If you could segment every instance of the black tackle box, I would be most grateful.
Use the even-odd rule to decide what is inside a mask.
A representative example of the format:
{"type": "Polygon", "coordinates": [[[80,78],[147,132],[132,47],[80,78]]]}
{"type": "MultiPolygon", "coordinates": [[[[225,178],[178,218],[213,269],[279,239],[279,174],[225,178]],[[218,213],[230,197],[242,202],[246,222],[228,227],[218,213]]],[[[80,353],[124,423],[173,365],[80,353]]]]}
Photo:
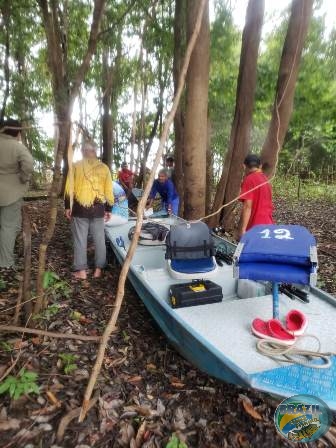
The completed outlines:
{"type": "Polygon", "coordinates": [[[214,282],[207,280],[193,280],[192,282],[180,284],[175,284],[171,286],[169,291],[171,307],[177,308],[221,302],[223,297],[222,288],[214,282]]]}

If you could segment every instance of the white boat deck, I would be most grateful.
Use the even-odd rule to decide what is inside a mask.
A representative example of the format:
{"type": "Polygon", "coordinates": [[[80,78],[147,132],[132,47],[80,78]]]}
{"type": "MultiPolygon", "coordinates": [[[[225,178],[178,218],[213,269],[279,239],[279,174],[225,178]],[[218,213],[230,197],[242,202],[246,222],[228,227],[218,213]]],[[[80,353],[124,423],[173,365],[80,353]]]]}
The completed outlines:
{"type": "MultiPolygon", "coordinates": [[[[256,352],[256,344],[257,340],[250,330],[251,323],[255,317],[267,320],[272,318],[272,296],[268,295],[261,297],[246,299],[239,299],[236,294],[237,280],[233,278],[233,267],[225,264],[219,268],[217,276],[211,280],[222,286],[224,300],[220,303],[190,307],[171,310],[176,314],[201,337],[247,373],[255,373],[281,366],[276,362],[256,352]]],[[[310,303],[306,304],[297,300],[293,301],[284,295],[280,295],[280,317],[283,318],[290,309],[298,309],[305,313],[309,322],[306,334],[312,334],[318,337],[321,343],[321,351],[336,353],[336,333],[333,329],[336,325],[336,307],[326,301],[320,299],[311,294],[310,303]]],[[[175,283],[184,283],[169,276],[165,256],[165,246],[138,246],[132,262],[132,269],[142,280],[148,290],[159,300],[168,301],[169,286],[175,283]]],[[[122,236],[127,250],[129,246],[128,231],[134,223],[130,222],[126,225],[106,229],[107,234],[114,244],[117,237],[122,236]]],[[[317,349],[317,342],[310,338],[304,338],[299,344],[304,348],[317,349]]],[[[127,253],[120,248],[120,252],[123,256],[127,253]]]]}

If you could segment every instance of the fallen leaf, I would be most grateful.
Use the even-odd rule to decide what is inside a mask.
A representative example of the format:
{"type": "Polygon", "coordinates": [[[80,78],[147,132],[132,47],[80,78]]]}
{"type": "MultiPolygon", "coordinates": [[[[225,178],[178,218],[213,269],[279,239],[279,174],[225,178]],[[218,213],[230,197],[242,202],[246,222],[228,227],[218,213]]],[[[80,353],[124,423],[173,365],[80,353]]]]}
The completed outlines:
{"type": "Polygon", "coordinates": [[[235,439],[237,443],[238,443],[240,447],[244,448],[248,448],[250,446],[247,438],[245,434],[239,432],[235,435],[235,439]]]}
{"type": "Polygon", "coordinates": [[[114,367],[122,364],[126,361],[127,357],[122,357],[116,358],[114,359],[109,357],[105,357],[104,360],[104,364],[106,368],[110,367],[114,367]]]}
{"type": "Polygon", "coordinates": [[[136,448],[140,448],[141,447],[144,440],[145,433],[146,431],[146,421],[144,421],[140,426],[137,433],[135,440],[135,444],[136,448]]]}
{"type": "Polygon", "coordinates": [[[127,379],[128,382],[132,384],[134,384],[138,383],[142,381],[142,377],[138,375],[136,376],[134,376],[127,379]]]}
{"type": "Polygon", "coordinates": [[[184,388],[185,386],[185,384],[181,382],[171,382],[171,385],[176,388],[184,388]]]}
{"type": "Polygon", "coordinates": [[[62,404],[57,398],[52,391],[48,390],[46,392],[47,398],[48,396],[49,401],[57,407],[61,407],[62,405],[62,404]]]}
{"type": "Polygon", "coordinates": [[[0,431],[5,431],[9,430],[18,429],[20,428],[20,420],[13,418],[12,419],[4,420],[0,420],[0,431]]]}
{"type": "Polygon", "coordinates": [[[14,347],[15,350],[19,350],[28,346],[28,341],[23,341],[20,339],[15,342],[14,347]]]}
{"type": "Polygon", "coordinates": [[[60,408],[56,405],[54,405],[40,409],[36,409],[31,412],[32,416],[38,415],[36,416],[49,414],[53,413],[59,409],[60,408]]]}
{"type": "Polygon", "coordinates": [[[146,369],[150,371],[156,371],[157,369],[156,365],[155,365],[151,363],[150,363],[146,365],[146,369]]]}
{"type": "Polygon", "coordinates": [[[242,394],[239,395],[239,396],[242,403],[244,409],[246,413],[247,413],[256,420],[263,420],[263,418],[259,413],[259,412],[255,410],[251,401],[248,397],[242,394]]]}
{"type": "Polygon", "coordinates": [[[79,322],[82,324],[89,324],[93,322],[93,320],[82,315],[79,319],[79,322]]]}
{"type": "Polygon", "coordinates": [[[136,405],[134,406],[128,406],[123,409],[126,411],[134,411],[141,415],[142,416],[147,416],[145,417],[151,416],[153,412],[149,406],[144,406],[136,405]]]}

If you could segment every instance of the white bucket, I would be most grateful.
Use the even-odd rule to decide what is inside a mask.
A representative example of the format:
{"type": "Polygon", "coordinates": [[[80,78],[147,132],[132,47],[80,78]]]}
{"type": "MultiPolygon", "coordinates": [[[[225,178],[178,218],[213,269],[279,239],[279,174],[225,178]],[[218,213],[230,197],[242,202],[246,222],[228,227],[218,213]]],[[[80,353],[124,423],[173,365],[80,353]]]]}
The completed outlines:
{"type": "Polygon", "coordinates": [[[263,296],[266,294],[265,287],[265,285],[261,283],[252,280],[242,279],[238,279],[237,292],[237,294],[238,298],[243,299],[263,296]]]}

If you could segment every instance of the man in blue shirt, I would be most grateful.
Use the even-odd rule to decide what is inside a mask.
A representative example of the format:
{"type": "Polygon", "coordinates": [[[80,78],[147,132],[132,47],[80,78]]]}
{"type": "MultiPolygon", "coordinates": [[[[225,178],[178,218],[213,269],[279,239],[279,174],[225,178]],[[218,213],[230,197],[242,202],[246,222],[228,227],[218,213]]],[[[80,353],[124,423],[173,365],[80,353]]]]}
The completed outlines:
{"type": "Polygon", "coordinates": [[[172,181],[168,177],[167,170],[163,169],[159,171],[158,178],[154,181],[149,197],[149,202],[146,208],[150,208],[151,207],[157,193],[161,196],[162,205],[162,209],[166,209],[169,214],[178,215],[179,201],[179,197],[174,185],[172,181]]]}

